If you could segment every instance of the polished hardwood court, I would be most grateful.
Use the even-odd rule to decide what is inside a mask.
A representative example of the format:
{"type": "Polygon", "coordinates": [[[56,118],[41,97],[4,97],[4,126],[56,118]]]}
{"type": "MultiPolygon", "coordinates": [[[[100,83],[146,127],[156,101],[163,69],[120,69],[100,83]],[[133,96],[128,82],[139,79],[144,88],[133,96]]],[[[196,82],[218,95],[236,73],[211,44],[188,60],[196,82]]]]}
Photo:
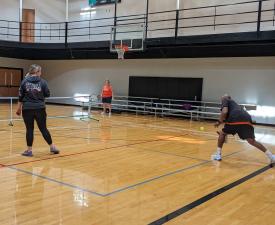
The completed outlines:
{"type": "MultiPolygon", "coordinates": [[[[9,126],[7,121],[3,121],[9,114],[8,105],[2,104],[0,108],[0,166],[1,191],[0,196],[0,225],[142,225],[149,224],[180,208],[205,196],[268,165],[268,161],[264,154],[235,137],[230,137],[224,147],[222,162],[214,162],[209,159],[216,148],[217,135],[212,121],[192,121],[181,118],[172,118],[130,114],[114,114],[110,117],[101,115],[99,111],[93,112],[93,117],[100,121],[86,119],[80,120],[81,111],[80,107],[50,105],[47,109],[48,117],[57,116],[57,118],[48,118],[48,127],[55,143],[61,151],[60,155],[49,155],[49,148],[36,127],[34,144],[33,157],[24,157],[20,155],[25,149],[25,127],[21,120],[14,121],[14,126],[9,126]],[[67,118],[60,118],[66,114],[67,118]]],[[[167,222],[167,224],[229,225],[261,225],[274,224],[275,204],[275,169],[271,168],[266,171],[192,209],[167,222]]],[[[275,128],[256,126],[256,138],[275,153],[275,128]]]]}

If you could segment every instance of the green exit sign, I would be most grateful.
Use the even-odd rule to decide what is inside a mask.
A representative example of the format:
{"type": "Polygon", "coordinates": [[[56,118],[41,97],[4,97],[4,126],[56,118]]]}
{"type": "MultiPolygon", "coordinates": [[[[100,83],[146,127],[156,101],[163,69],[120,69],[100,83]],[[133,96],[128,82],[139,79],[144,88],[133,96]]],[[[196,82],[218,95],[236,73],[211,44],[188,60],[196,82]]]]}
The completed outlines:
{"type": "Polygon", "coordinates": [[[89,0],[89,5],[91,6],[96,5],[97,1],[98,0],[89,0]]]}
{"type": "Polygon", "coordinates": [[[113,4],[117,1],[118,4],[119,2],[120,4],[121,0],[89,0],[89,5],[92,6],[96,6],[109,4],[113,4]]]}

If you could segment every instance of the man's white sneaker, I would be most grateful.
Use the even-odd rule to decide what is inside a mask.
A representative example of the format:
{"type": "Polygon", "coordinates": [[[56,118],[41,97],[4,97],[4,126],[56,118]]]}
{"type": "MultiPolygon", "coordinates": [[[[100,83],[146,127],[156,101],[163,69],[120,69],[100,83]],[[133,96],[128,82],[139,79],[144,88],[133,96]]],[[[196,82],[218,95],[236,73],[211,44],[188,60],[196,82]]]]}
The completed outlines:
{"type": "Polygon", "coordinates": [[[221,154],[216,153],[212,155],[211,158],[212,160],[221,161],[222,159],[221,154]]]}

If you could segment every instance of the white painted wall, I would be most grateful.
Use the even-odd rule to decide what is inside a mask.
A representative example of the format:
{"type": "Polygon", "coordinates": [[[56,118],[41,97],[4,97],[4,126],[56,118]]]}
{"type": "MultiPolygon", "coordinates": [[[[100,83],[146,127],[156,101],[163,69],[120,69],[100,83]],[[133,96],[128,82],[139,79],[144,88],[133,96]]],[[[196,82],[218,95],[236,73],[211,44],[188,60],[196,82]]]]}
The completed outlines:
{"type": "MultiPolygon", "coordinates": [[[[257,58],[222,58],[200,59],[165,59],[143,60],[127,60],[123,61],[113,60],[74,60],[52,61],[38,61],[43,67],[44,75],[49,82],[49,85],[54,96],[72,96],[76,93],[85,93],[96,94],[100,92],[103,83],[106,78],[110,79],[112,83],[115,95],[128,95],[128,84],[129,76],[153,76],[176,77],[200,77],[204,79],[203,88],[203,101],[219,101],[219,97],[224,93],[228,93],[240,103],[247,103],[275,107],[274,97],[275,93],[274,85],[275,83],[275,57],[259,57],[257,58]]],[[[262,118],[257,122],[267,122],[268,118],[262,118]]]]}
{"type": "Polygon", "coordinates": [[[19,0],[1,0],[0,3],[0,19],[16,21],[20,20],[19,19],[19,0]]]}
{"type": "Polygon", "coordinates": [[[28,70],[29,64],[33,63],[28,60],[17,59],[11,58],[6,58],[0,57],[0,67],[5,67],[16,68],[20,68],[24,69],[24,73],[26,73],[28,70]]]}
{"type": "MultiPolygon", "coordinates": [[[[31,9],[35,9],[36,13],[36,22],[61,22],[65,21],[65,0],[49,0],[45,1],[33,0],[23,0],[23,8],[31,9]]],[[[14,20],[18,21],[19,19],[19,0],[1,0],[0,3],[0,19],[9,20],[14,20]]]]}
{"type": "Polygon", "coordinates": [[[36,28],[35,35],[36,37],[35,41],[38,42],[45,42],[49,43],[54,42],[63,42],[64,44],[64,38],[60,38],[59,36],[63,36],[65,35],[65,31],[63,31],[59,32],[59,29],[64,29],[66,25],[62,24],[38,24],[41,23],[49,23],[64,22],[66,18],[66,12],[65,8],[66,4],[65,5],[65,0],[49,0],[45,1],[31,0],[23,0],[23,8],[30,9],[34,9],[35,11],[35,23],[36,21],[35,30],[36,28]],[[51,32],[45,31],[48,29],[52,29],[52,31],[51,32]],[[40,36],[49,36],[45,38],[40,38],[40,36]],[[39,29],[44,29],[41,33],[39,29]]]}
{"type": "MultiPolygon", "coordinates": [[[[0,0],[0,20],[19,21],[19,0],[0,0]]],[[[5,21],[1,21],[0,24],[0,40],[6,40],[7,38],[7,36],[2,34],[7,34],[8,32],[14,34],[18,34],[17,30],[9,30],[5,27],[10,27],[10,26],[14,27],[19,28],[19,27],[18,23],[13,23],[11,22],[9,23],[5,21]]],[[[12,37],[13,36],[10,36],[8,37],[10,41],[17,41],[20,39],[16,36],[12,37]]]]}
{"type": "Polygon", "coordinates": [[[262,109],[256,113],[260,114],[269,113],[271,117],[256,117],[257,122],[266,123],[274,123],[275,111],[275,104],[274,100],[275,92],[274,86],[275,82],[275,57],[252,57],[250,58],[220,58],[198,59],[162,59],[140,60],[126,60],[122,61],[114,60],[79,60],[35,61],[5,58],[0,58],[0,67],[9,67],[24,68],[25,74],[30,64],[35,63],[42,65],[43,76],[48,82],[53,96],[72,96],[76,93],[83,93],[96,94],[100,93],[103,83],[106,78],[110,79],[112,83],[115,95],[128,95],[128,86],[129,76],[152,76],[175,77],[198,77],[203,78],[203,101],[219,101],[219,97],[225,93],[231,94],[234,99],[241,103],[255,104],[269,107],[267,111],[262,109]]]}
{"type": "Polygon", "coordinates": [[[65,0],[48,0],[44,1],[34,0],[23,0],[23,8],[30,9],[35,9],[36,22],[64,22],[65,20],[65,0]]]}
{"type": "Polygon", "coordinates": [[[180,77],[200,77],[204,78],[203,100],[215,100],[225,92],[234,94],[240,101],[246,103],[275,105],[273,98],[275,91],[273,88],[275,81],[275,57],[259,57],[257,58],[221,58],[199,59],[162,59],[140,60],[126,60],[122,61],[114,60],[77,60],[37,61],[43,65],[45,75],[49,80],[56,95],[69,95],[82,91],[90,93],[94,92],[99,92],[105,78],[109,78],[112,82],[117,94],[124,95],[128,95],[128,78],[130,75],[141,76],[157,76],[180,77]],[[60,83],[65,87],[60,89],[60,83]]]}

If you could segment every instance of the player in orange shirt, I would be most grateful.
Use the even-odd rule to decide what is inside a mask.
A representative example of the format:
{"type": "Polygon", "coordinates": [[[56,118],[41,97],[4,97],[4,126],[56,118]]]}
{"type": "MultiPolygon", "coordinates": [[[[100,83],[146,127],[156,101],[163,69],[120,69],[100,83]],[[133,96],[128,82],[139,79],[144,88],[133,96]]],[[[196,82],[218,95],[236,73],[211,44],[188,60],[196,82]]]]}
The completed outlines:
{"type": "Polygon", "coordinates": [[[105,80],[105,83],[102,89],[101,98],[102,96],[103,110],[102,115],[105,115],[106,113],[106,109],[110,110],[109,111],[109,116],[111,116],[111,105],[113,94],[112,87],[109,80],[105,80]]]}

